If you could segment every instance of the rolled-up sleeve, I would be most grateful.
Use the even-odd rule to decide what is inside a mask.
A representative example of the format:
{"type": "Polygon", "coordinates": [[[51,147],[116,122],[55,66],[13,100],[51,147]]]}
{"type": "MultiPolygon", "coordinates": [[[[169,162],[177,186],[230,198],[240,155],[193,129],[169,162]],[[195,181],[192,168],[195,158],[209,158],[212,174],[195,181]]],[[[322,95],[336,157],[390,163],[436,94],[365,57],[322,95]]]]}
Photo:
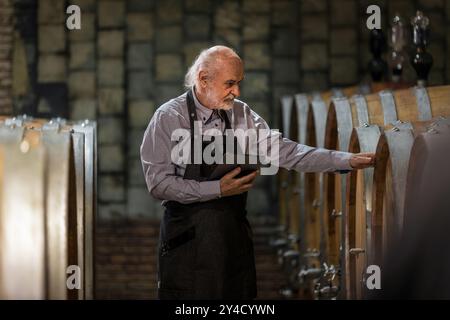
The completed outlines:
{"type": "Polygon", "coordinates": [[[200,182],[184,178],[176,175],[175,166],[171,159],[171,150],[172,146],[171,135],[171,125],[173,116],[161,111],[156,111],[149,124],[144,134],[143,140],[140,149],[142,165],[148,190],[153,197],[160,200],[171,200],[183,203],[201,202],[211,200],[220,197],[220,181],[208,181],[200,182]]]}
{"type": "Polygon", "coordinates": [[[289,139],[282,137],[279,132],[271,131],[265,120],[252,111],[250,111],[254,127],[258,129],[264,129],[271,133],[267,135],[267,144],[271,145],[273,141],[277,140],[279,148],[278,165],[283,168],[304,172],[345,172],[353,169],[350,164],[350,159],[353,153],[344,152],[313,147],[297,143],[289,139]]]}

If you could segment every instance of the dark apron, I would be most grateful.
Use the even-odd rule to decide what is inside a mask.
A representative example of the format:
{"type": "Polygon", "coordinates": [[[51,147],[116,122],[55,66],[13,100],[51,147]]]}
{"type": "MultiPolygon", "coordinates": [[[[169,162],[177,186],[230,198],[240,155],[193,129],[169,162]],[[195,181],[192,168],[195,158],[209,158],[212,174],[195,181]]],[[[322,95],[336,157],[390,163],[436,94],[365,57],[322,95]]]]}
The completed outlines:
{"type": "MultiPolygon", "coordinates": [[[[239,195],[226,197],[208,201],[189,204],[183,204],[173,201],[169,201],[165,204],[166,208],[160,230],[160,241],[158,265],[158,295],[160,299],[252,299],[256,297],[256,276],[251,228],[246,217],[246,204],[247,192],[239,195]]],[[[199,181],[206,181],[214,165],[198,164],[188,164],[183,178],[199,181]]],[[[186,94],[190,121],[191,137],[194,137],[194,123],[197,119],[192,90],[186,94]]],[[[231,128],[228,118],[225,113],[224,118],[227,130],[231,128]]],[[[193,139],[191,139],[191,150],[193,150],[193,139]]],[[[191,152],[191,161],[194,153],[191,152]]]]}

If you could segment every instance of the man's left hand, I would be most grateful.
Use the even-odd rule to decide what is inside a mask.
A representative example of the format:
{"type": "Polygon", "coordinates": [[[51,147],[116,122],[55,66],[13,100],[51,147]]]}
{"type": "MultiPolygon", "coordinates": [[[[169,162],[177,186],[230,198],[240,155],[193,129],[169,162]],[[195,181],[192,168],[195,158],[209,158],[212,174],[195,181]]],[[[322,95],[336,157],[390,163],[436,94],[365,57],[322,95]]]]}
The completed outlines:
{"type": "Polygon", "coordinates": [[[362,169],[374,166],[375,164],[375,153],[359,153],[357,154],[353,154],[350,159],[350,164],[353,169],[362,169]]]}

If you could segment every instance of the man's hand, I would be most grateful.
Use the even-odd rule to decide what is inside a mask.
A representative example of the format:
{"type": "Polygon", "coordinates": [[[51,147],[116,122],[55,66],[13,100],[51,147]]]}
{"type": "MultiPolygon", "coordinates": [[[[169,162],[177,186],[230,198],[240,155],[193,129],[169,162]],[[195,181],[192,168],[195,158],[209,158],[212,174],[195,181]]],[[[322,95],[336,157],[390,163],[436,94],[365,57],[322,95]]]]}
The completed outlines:
{"type": "Polygon", "coordinates": [[[259,172],[255,171],[247,175],[240,178],[235,178],[241,171],[240,167],[233,170],[222,177],[220,181],[221,197],[231,196],[243,193],[249,190],[253,186],[253,182],[259,172]]]}
{"type": "Polygon", "coordinates": [[[350,159],[350,164],[352,168],[357,169],[362,169],[374,166],[375,164],[375,154],[373,153],[360,153],[356,154],[353,154],[351,158],[350,159]]]}

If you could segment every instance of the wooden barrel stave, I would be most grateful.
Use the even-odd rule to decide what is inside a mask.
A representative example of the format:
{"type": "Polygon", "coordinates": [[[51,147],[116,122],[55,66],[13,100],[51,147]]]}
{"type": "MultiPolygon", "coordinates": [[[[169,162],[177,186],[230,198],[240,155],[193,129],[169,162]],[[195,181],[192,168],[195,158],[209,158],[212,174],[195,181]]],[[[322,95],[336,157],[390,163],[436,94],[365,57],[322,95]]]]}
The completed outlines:
{"type": "Polygon", "coordinates": [[[45,151],[42,145],[32,148],[19,148],[18,144],[5,143],[1,145],[3,156],[1,160],[3,169],[0,182],[3,186],[0,196],[0,245],[1,249],[0,266],[0,299],[46,299],[45,277],[46,267],[44,258],[46,252],[45,245],[46,241],[44,233],[45,225],[45,192],[44,188],[45,164],[45,151]]]}
{"type": "MultiPolygon", "coordinates": [[[[343,234],[342,218],[345,218],[343,205],[345,201],[346,179],[334,173],[329,173],[324,175],[324,198],[325,202],[323,207],[324,231],[328,259],[327,262],[332,265],[337,266],[345,271],[345,260],[341,258],[341,253],[343,234]]],[[[347,98],[333,98],[328,112],[325,136],[325,148],[333,150],[348,150],[348,145],[353,126],[350,108],[350,104],[347,98]]],[[[344,289],[345,283],[340,282],[340,288],[344,289]]]]}
{"type": "MultiPolygon", "coordinates": [[[[317,208],[317,203],[313,199],[319,190],[315,183],[315,175],[311,173],[295,172],[297,179],[296,189],[298,193],[298,200],[300,247],[300,274],[306,276],[299,279],[302,283],[299,294],[299,299],[313,299],[313,294],[316,280],[315,276],[311,276],[311,271],[317,271],[320,267],[319,253],[320,249],[320,221],[318,215],[312,214],[317,208]],[[314,191],[312,191],[305,186],[314,186],[314,191]]],[[[311,110],[311,96],[304,94],[296,94],[295,99],[297,130],[297,136],[296,141],[302,144],[315,145],[316,141],[314,135],[308,135],[307,133],[312,131],[311,125],[312,121],[311,110]]]]}
{"type": "MultiPolygon", "coordinates": [[[[296,171],[292,170],[288,172],[288,218],[289,226],[288,233],[291,238],[294,242],[293,245],[294,249],[299,250],[298,244],[300,237],[300,230],[299,221],[300,217],[299,190],[299,177],[296,171]]],[[[290,95],[290,107],[289,118],[285,120],[289,121],[288,131],[285,137],[293,141],[298,142],[299,133],[298,135],[297,112],[294,97],[290,95]]]]}
{"type": "Polygon", "coordinates": [[[68,257],[74,252],[69,252],[69,209],[68,204],[69,188],[70,144],[70,133],[59,133],[56,131],[42,130],[42,140],[48,156],[47,167],[48,173],[46,191],[46,232],[50,246],[48,250],[49,270],[48,284],[49,286],[49,299],[66,299],[68,294],[66,284],[67,276],[66,272],[67,264],[71,259],[68,257]]]}
{"type": "MultiPolygon", "coordinates": [[[[303,244],[302,248],[304,253],[307,253],[306,267],[318,267],[317,259],[313,257],[315,252],[319,252],[320,242],[320,225],[319,216],[313,212],[316,204],[313,200],[315,192],[309,192],[309,189],[304,186],[308,183],[305,181],[309,179],[308,184],[314,185],[314,174],[310,173],[299,172],[297,174],[299,178],[299,183],[300,219],[300,223],[304,227],[300,230],[303,244]]],[[[308,119],[310,116],[311,109],[310,104],[310,97],[304,94],[299,94],[295,96],[296,102],[298,130],[298,136],[297,141],[302,144],[312,145],[316,145],[313,135],[309,135],[309,139],[307,142],[307,134],[308,130],[312,131],[314,129],[308,127],[308,119]]]]}
{"type": "Polygon", "coordinates": [[[84,171],[84,134],[77,132],[72,132],[71,135],[72,141],[71,145],[72,149],[70,155],[74,158],[69,161],[71,166],[69,180],[71,182],[69,186],[69,203],[75,204],[69,209],[74,211],[69,214],[69,224],[72,228],[69,227],[69,237],[74,237],[76,240],[76,248],[69,251],[76,252],[76,260],[69,256],[69,260],[70,265],[76,265],[80,266],[82,284],[80,288],[73,293],[76,293],[75,299],[85,299],[85,280],[86,276],[85,261],[85,254],[86,252],[84,240],[86,236],[85,233],[85,218],[84,195],[85,176],[84,171]]]}
{"type": "MultiPolygon", "coordinates": [[[[289,193],[290,189],[291,189],[289,185],[290,181],[290,176],[289,171],[281,167],[278,174],[279,214],[279,225],[286,233],[289,232],[289,193]]],[[[292,111],[293,99],[290,95],[281,97],[280,106],[281,131],[285,137],[290,134],[290,126],[291,122],[290,120],[292,111]]]]}
{"type": "MultiPolygon", "coordinates": [[[[327,102],[321,99],[317,95],[312,99],[310,107],[311,109],[308,114],[307,127],[307,135],[306,139],[307,145],[321,148],[324,147],[324,139],[326,119],[325,115],[328,109],[327,102]]],[[[323,173],[314,173],[312,174],[308,174],[308,178],[305,181],[307,208],[307,214],[310,220],[317,221],[318,220],[321,227],[324,223],[323,218],[321,215],[323,203],[323,191],[322,187],[323,183],[323,173]]],[[[325,259],[324,253],[326,252],[325,247],[326,245],[323,240],[323,235],[321,234],[320,246],[319,251],[323,259],[325,259]]]]}
{"type": "Polygon", "coordinates": [[[94,298],[94,238],[96,221],[95,220],[96,212],[97,184],[96,180],[97,174],[97,150],[96,123],[92,121],[76,122],[73,126],[74,131],[83,134],[84,138],[84,147],[83,151],[84,161],[84,183],[83,187],[84,191],[83,201],[84,223],[84,264],[83,268],[84,288],[84,299],[90,300],[94,298]]]}
{"type": "MultiPolygon", "coordinates": [[[[305,173],[299,172],[293,172],[296,176],[296,191],[298,195],[298,208],[299,216],[298,221],[299,225],[298,229],[299,233],[299,249],[301,254],[299,263],[303,266],[308,265],[308,263],[303,256],[303,253],[307,252],[308,248],[313,241],[310,237],[314,237],[314,233],[308,231],[313,230],[307,227],[307,223],[310,223],[306,216],[305,201],[305,173]]],[[[295,115],[297,116],[292,118],[297,124],[297,132],[296,141],[301,144],[306,144],[306,133],[307,127],[306,127],[309,109],[309,97],[305,94],[298,94],[294,96],[295,102],[295,115]]]]}
{"type": "Polygon", "coordinates": [[[45,299],[44,274],[45,267],[43,258],[45,254],[45,238],[43,233],[35,231],[44,229],[44,210],[45,196],[43,188],[44,164],[45,154],[42,146],[31,148],[30,144],[23,144],[19,149],[19,144],[24,136],[24,128],[15,126],[6,126],[3,122],[0,126],[0,239],[2,256],[0,258],[0,298],[5,299],[45,299]],[[17,254],[23,257],[22,263],[17,264],[17,254]],[[37,177],[27,183],[22,183],[30,177],[37,177]],[[20,197],[24,194],[30,195],[26,197],[20,197]]]}

